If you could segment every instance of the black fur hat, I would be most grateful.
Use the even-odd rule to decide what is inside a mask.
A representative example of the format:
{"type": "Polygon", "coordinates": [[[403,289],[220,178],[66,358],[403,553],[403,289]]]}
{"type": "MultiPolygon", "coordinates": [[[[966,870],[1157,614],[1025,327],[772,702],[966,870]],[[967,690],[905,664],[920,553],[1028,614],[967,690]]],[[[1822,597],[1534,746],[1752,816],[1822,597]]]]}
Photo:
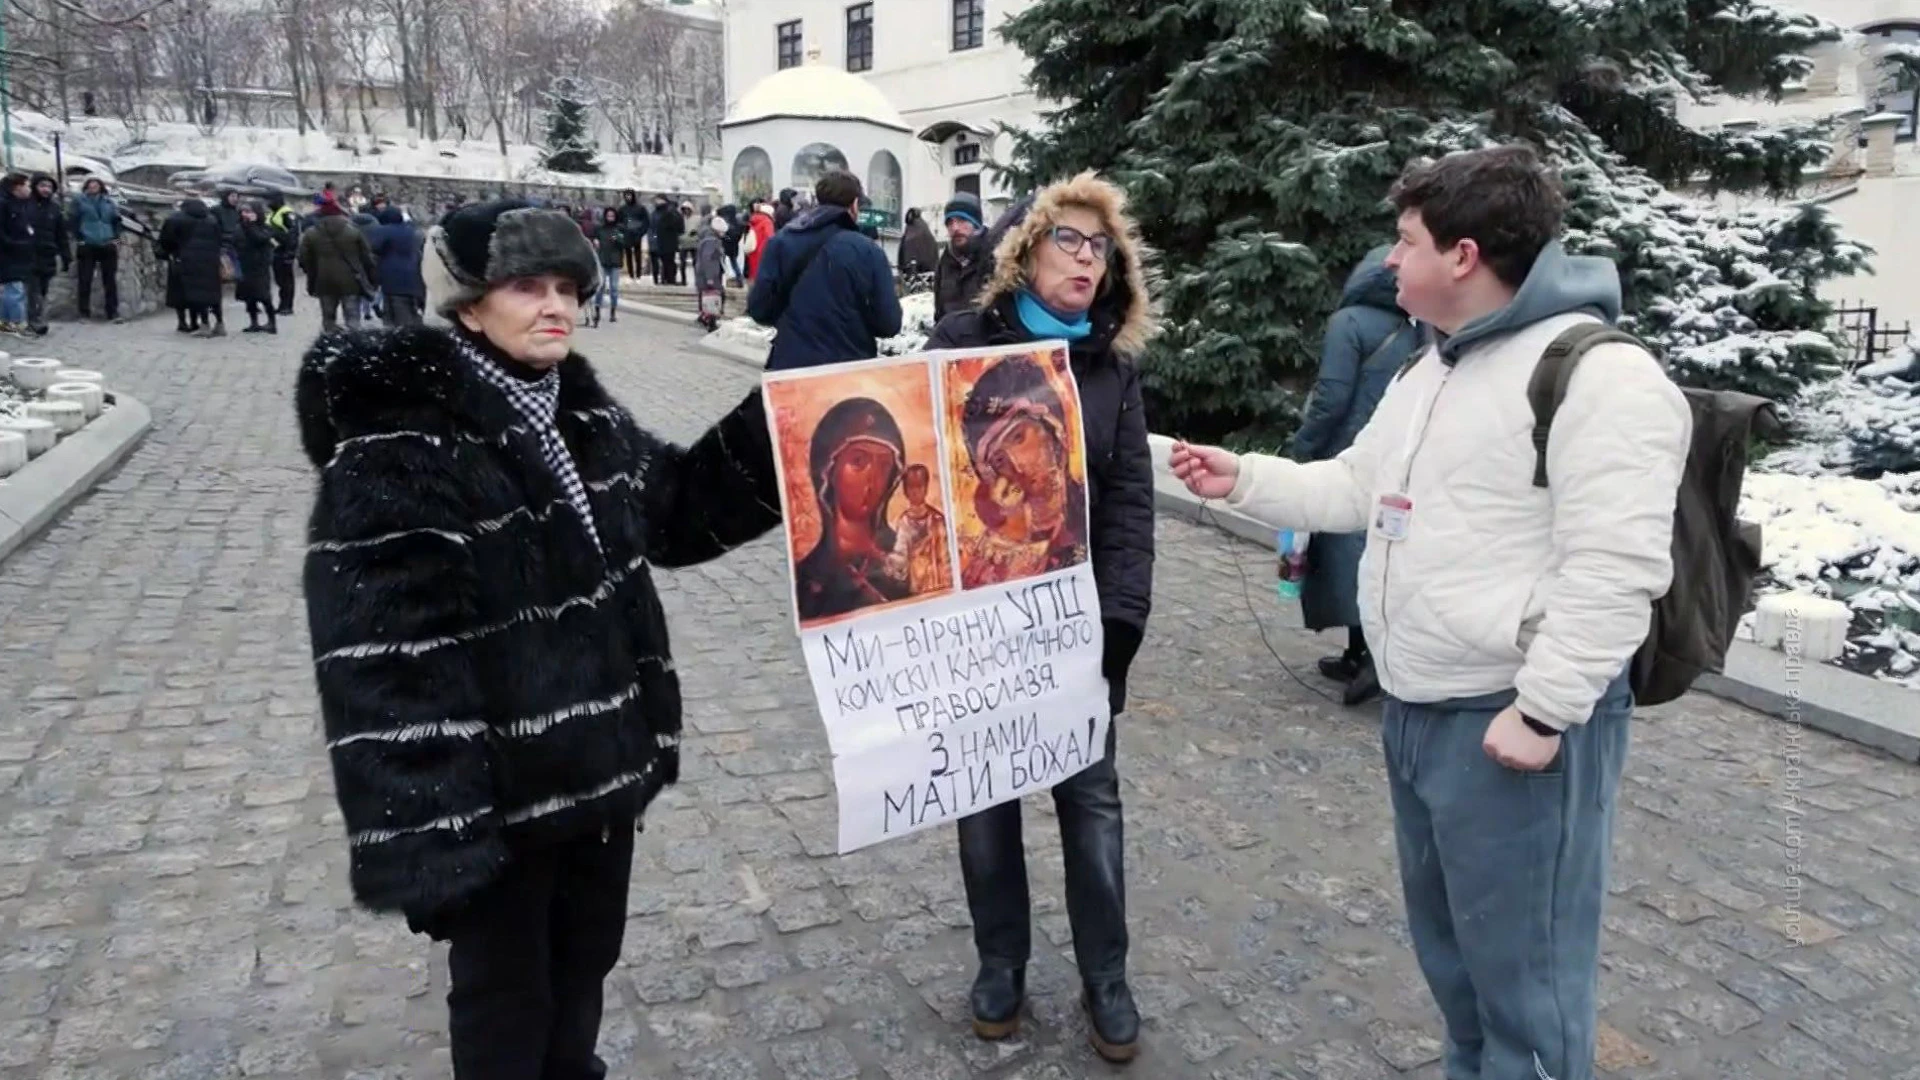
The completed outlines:
{"type": "Polygon", "coordinates": [[[508,198],[464,206],[449,213],[430,231],[431,254],[426,260],[427,290],[437,312],[450,320],[460,307],[478,300],[490,286],[516,278],[555,274],[573,279],[584,302],[601,285],[601,269],[593,247],[573,220],[559,211],[541,208],[523,199],[508,198]]]}

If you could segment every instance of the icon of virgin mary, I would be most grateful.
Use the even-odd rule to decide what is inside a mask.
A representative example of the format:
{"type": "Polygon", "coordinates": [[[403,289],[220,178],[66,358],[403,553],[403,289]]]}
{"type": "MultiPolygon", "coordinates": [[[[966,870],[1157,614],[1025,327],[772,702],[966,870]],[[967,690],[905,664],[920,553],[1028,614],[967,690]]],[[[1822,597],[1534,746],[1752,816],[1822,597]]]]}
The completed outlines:
{"type": "Polygon", "coordinates": [[[798,617],[804,622],[832,617],[909,597],[910,589],[906,576],[888,564],[898,540],[884,513],[901,481],[905,466],[904,440],[897,423],[886,407],[868,397],[847,398],[827,411],[814,430],[810,446],[810,474],[821,515],[821,535],[813,547],[795,566],[798,617]]]}

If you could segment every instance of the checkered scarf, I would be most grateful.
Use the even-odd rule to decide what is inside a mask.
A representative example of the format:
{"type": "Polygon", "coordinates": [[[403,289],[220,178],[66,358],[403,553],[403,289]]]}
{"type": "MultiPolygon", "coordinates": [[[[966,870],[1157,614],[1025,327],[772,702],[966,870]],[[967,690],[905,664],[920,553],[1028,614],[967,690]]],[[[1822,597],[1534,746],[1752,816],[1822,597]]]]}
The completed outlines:
{"type": "Polygon", "coordinates": [[[560,483],[570,504],[579,516],[597,549],[601,546],[585,488],[572,457],[561,437],[556,424],[560,379],[558,368],[549,369],[539,379],[527,380],[516,378],[504,371],[469,342],[458,340],[459,350],[482,378],[501,392],[536,435],[543,459],[560,483]]]}

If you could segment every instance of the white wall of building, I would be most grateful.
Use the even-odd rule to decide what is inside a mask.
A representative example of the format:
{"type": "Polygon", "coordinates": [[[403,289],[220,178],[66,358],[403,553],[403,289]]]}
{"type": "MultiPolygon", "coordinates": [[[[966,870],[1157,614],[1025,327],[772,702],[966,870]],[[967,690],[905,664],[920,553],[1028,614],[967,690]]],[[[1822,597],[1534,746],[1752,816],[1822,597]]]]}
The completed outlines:
{"type": "MultiPolygon", "coordinates": [[[[1018,50],[999,39],[996,28],[1032,0],[986,0],[987,29],[982,47],[953,51],[952,0],[874,0],[872,69],[859,73],[882,92],[916,134],[944,120],[991,132],[1002,122],[1022,128],[1036,124],[1039,102],[1025,88],[1025,60],[1018,50]]],[[[795,18],[802,22],[803,54],[818,49],[819,62],[846,69],[848,0],[729,0],[727,7],[727,83],[729,106],[778,67],[777,26],[795,18]]],[[[981,144],[983,160],[1006,155],[1009,141],[959,131],[940,145],[914,140],[903,158],[906,204],[936,213],[966,177],[975,177],[984,200],[1003,206],[1010,196],[980,164],[955,165],[955,149],[963,143],[981,144]]],[[[864,164],[854,163],[854,171],[864,173],[864,164]]]]}

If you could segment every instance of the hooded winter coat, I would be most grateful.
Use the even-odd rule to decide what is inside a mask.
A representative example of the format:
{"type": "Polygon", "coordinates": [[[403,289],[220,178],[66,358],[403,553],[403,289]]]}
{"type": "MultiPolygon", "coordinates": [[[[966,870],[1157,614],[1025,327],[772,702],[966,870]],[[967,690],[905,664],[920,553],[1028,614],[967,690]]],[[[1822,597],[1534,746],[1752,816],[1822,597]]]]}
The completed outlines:
{"type": "Polygon", "coordinates": [[[275,230],[265,222],[262,207],[262,219],[251,222],[242,220],[238,243],[239,276],[235,284],[235,299],[242,302],[251,300],[272,305],[273,267],[276,243],[275,230]]]}
{"type": "Polygon", "coordinates": [[[899,334],[903,317],[885,252],[860,234],[847,208],[824,205],[807,211],[773,236],[762,256],[747,302],[748,313],[756,322],[778,328],[766,368],[776,371],[876,357],[878,339],[899,334]],[[811,253],[814,257],[803,267],[798,264],[811,253]]]}
{"type": "Polygon", "coordinates": [[[178,297],[183,308],[201,308],[218,306],[222,299],[221,262],[225,239],[220,224],[204,201],[197,198],[187,198],[180,209],[166,220],[160,232],[159,243],[162,253],[171,260],[171,269],[179,286],[178,297]]]}
{"type": "Polygon", "coordinates": [[[601,222],[594,227],[590,235],[594,242],[599,263],[603,269],[615,269],[621,267],[624,255],[631,242],[638,242],[630,238],[628,232],[617,220],[613,223],[601,222]]]}
{"type": "Polygon", "coordinates": [[[389,205],[376,215],[381,223],[368,232],[369,249],[376,262],[375,280],[385,295],[425,299],[426,291],[422,270],[425,234],[419,227],[407,221],[399,209],[389,205]]]}
{"type": "Polygon", "coordinates": [[[303,233],[297,256],[306,279],[309,294],[318,297],[355,297],[363,294],[362,282],[370,289],[377,272],[370,247],[364,234],[351,223],[334,204],[323,207],[319,221],[303,233]]]}
{"type": "Polygon", "coordinates": [[[783,229],[794,219],[798,212],[795,206],[796,191],[791,188],[783,188],[778,194],[773,217],[773,223],[776,232],[783,229]]]}
{"type": "Polygon", "coordinates": [[[935,271],[935,318],[939,321],[951,314],[970,310],[978,300],[991,268],[991,250],[988,237],[976,233],[964,250],[957,250],[952,242],[939,256],[935,271]]]}
{"type": "Polygon", "coordinates": [[[26,198],[14,198],[10,193],[0,192],[0,282],[24,282],[34,273],[36,260],[34,231],[32,224],[33,212],[31,194],[26,198]]]}
{"type": "Polygon", "coordinates": [[[590,534],[519,412],[473,365],[508,361],[462,353],[451,330],[413,326],[378,335],[328,334],[315,343],[297,376],[296,403],[303,448],[319,474],[303,577],[321,712],[349,846],[351,888],[361,905],[426,921],[490,885],[519,851],[627,827],[678,774],[682,699],[651,567],[682,567],[710,560],[764,533],[779,521],[779,499],[766,420],[757,389],[692,447],[673,446],[639,427],[578,354],[559,364],[558,430],[586,491],[594,521],[590,534]]]}
{"type": "Polygon", "coordinates": [[[646,206],[639,201],[637,193],[632,190],[622,192],[622,202],[619,208],[619,222],[628,236],[630,243],[637,245],[651,229],[651,215],[646,206]]]}
{"type": "Polygon", "coordinates": [[[681,236],[685,227],[685,222],[679,210],[671,204],[661,203],[656,206],[651,222],[649,241],[651,252],[673,257],[678,249],[681,236]]]}
{"type": "Polygon", "coordinates": [[[940,257],[939,247],[925,218],[915,214],[905,227],[899,243],[897,266],[902,275],[934,272],[940,257]]]}
{"type": "Polygon", "coordinates": [[[52,182],[52,177],[41,175],[32,178],[33,192],[30,196],[29,214],[34,236],[34,261],[36,271],[43,275],[55,274],[62,266],[70,266],[72,259],[72,248],[66,217],[56,189],[55,194],[44,197],[37,191],[42,181],[52,182]]]}
{"type": "Polygon", "coordinates": [[[1107,282],[1089,312],[1090,335],[1069,343],[1069,359],[1078,387],[1087,463],[1088,538],[1106,642],[1103,663],[1115,715],[1125,710],[1127,671],[1141,643],[1151,607],[1155,552],[1153,468],[1136,359],[1157,326],[1146,265],[1147,252],[1136,227],[1124,216],[1124,198],[1117,188],[1089,173],[1049,187],[1010,210],[994,229],[993,271],[975,308],[958,311],[939,322],[928,342],[927,349],[970,348],[1027,342],[1040,337],[1021,320],[1017,298],[1024,285],[1024,256],[1042,241],[1047,223],[1059,205],[1097,206],[1104,218],[1126,224],[1117,230],[1107,282]]]}
{"type": "Polygon", "coordinates": [[[758,270],[763,255],[777,231],[772,216],[764,211],[756,211],[751,215],[749,226],[755,237],[755,248],[748,254],[746,268],[748,277],[757,280],[759,275],[758,270]]]}
{"type": "Polygon", "coordinates": [[[1652,603],[1670,584],[1673,515],[1690,439],[1691,413],[1678,387],[1643,349],[1620,342],[1596,345],[1574,372],[1545,449],[1552,489],[1534,488],[1533,416],[1526,387],[1545,349],[1561,332],[1584,321],[1615,321],[1621,306],[1618,271],[1608,259],[1568,256],[1557,242],[1547,244],[1510,302],[1424,349],[1408,373],[1390,383],[1371,420],[1347,449],[1331,460],[1305,464],[1246,454],[1228,506],[1269,524],[1330,532],[1368,530],[1382,496],[1400,494],[1414,506],[1402,540],[1370,533],[1359,571],[1359,613],[1383,689],[1403,702],[1430,704],[1517,689],[1520,712],[1556,728],[1584,722],[1648,634],[1652,603]]]}
{"type": "Polygon", "coordinates": [[[224,246],[231,248],[236,247],[240,232],[240,218],[237,192],[222,192],[218,200],[210,208],[211,214],[220,227],[224,246]]]}
{"type": "Polygon", "coordinates": [[[710,223],[700,231],[700,238],[694,256],[694,285],[697,290],[703,291],[723,289],[726,266],[725,262],[723,232],[712,227],[710,223]]]}
{"type": "Polygon", "coordinates": [[[98,195],[83,193],[72,200],[70,211],[70,225],[78,243],[90,247],[103,247],[115,243],[121,231],[119,208],[111,197],[104,192],[98,195]]]}
{"type": "Polygon", "coordinates": [[[724,254],[728,259],[737,258],[741,240],[746,231],[746,221],[736,205],[728,204],[720,207],[717,213],[727,224],[728,228],[722,236],[724,254]]]}
{"type": "MultiPolygon", "coordinates": [[[[1339,306],[1327,324],[1318,376],[1292,444],[1292,457],[1305,463],[1330,458],[1345,450],[1367,422],[1394,375],[1419,346],[1420,334],[1397,305],[1397,276],[1383,264],[1389,249],[1385,245],[1370,252],[1348,277],[1339,306]]],[[[1304,624],[1311,630],[1361,626],[1357,598],[1358,565],[1367,540],[1364,533],[1324,533],[1313,536],[1307,552],[1309,574],[1300,592],[1304,624]]]]}

